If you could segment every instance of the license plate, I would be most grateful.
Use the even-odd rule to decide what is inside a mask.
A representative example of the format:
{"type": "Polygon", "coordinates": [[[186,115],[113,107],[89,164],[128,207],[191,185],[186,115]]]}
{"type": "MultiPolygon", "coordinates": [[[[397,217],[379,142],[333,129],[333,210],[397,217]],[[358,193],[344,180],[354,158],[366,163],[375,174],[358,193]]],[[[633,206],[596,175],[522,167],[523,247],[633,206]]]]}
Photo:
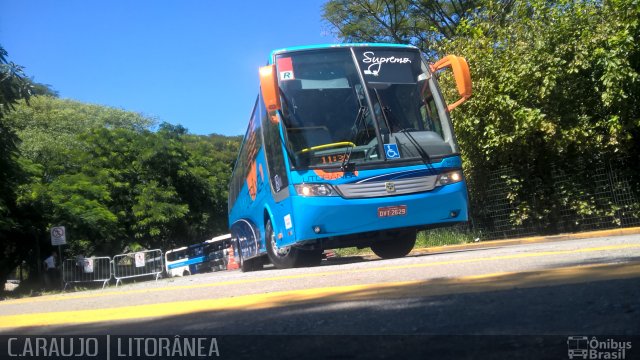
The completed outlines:
{"type": "Polygon", "coordinates": [[[378,217],[402,216],[406,215],[407,211],[406,205],[398,205],[400,206],[396,206],[382,207],[378,208],[378,217]]]}

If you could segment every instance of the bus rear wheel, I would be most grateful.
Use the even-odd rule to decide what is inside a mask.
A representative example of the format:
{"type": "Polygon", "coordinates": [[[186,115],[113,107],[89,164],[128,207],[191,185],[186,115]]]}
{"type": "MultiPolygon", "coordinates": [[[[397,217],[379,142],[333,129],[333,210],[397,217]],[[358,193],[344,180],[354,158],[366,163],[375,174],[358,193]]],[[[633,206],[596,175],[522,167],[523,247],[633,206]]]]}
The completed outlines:
{"type": "Polygon", "coordinates": [[[372,243],[371,248],[376,255],[383,259],[388,259],[404,257],[412,250],[415,244],[417,234],[415,230],[402,230],[404,231],[390,232],[387,233],[387,238],[372,243]]]}
{"type": "Polygon", "coordinates": [[[242,272],[250,272],[252,271],[261,270],[263,265],[261,257],[257,257],[249,259],[244,259],[239,248],[237,242],[234,246],[234,250],[240,268],[242,272]]]}
{"type": "Polygon", "coordinates": [[[278,248],[276,244],[276,239],[271,220],[267,220],[265,227],[265,233],[267,252],[270,262],[277,268],[282,269],[305,266],[315,266],[320,264],[322,256],[322,252],[319,250],[303,250],[293,246],[282,248],[278,248]]]}
{"type": "Polygon", "coordinates": [[[242,272],[249,272],[254,271],[261,270],[263,265],[261,257],[257,257],[255,258],[250,259],[246,260],[243,260],[240,266],[242,272]]]}

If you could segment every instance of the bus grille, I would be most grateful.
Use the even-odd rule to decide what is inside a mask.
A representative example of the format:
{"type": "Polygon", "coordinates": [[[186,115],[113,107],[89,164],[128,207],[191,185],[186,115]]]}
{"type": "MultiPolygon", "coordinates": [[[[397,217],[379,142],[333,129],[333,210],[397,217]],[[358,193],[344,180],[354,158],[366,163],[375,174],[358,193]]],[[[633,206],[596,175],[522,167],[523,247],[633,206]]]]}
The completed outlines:
{"type": "Polygon", "coordinates": [[[389,181],[370,182],[343,184],[335,186],[343,198],[362,198],[383,197],[424,192],[434,190],[438,175],[412,178],[389,181]]]}

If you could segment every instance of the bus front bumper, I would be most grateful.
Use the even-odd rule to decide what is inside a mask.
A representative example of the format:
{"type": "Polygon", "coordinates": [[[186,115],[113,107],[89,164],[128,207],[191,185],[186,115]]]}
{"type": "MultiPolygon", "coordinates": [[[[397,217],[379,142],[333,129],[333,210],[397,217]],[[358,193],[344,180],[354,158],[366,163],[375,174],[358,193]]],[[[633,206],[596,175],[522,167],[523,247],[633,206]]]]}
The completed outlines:
{"type": "Polygon", "coordinates": [[[293,196],[292,200],[295,211],[293,218],[295,237],[295,242],[383,230],[414,227],[426,227],[441,224],[465,222],[468,218],[467,207],[467,194],[466,183],[461,182],[436,188],[432,191],[414,194],[374,198],[346,199],[338,196],[324,197],[315,197],[293,196]],[[404,211],[384,211],[389,207],[396,209],[404,208],[404,211]]]}

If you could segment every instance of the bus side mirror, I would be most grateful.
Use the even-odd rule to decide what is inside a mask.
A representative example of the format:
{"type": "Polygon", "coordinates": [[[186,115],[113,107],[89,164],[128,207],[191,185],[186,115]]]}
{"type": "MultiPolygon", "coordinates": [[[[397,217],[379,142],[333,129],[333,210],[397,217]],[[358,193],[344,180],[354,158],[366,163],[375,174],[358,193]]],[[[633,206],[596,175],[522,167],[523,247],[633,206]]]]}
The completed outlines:
{"type": "Polygon", "coordinates": [[[260,83],[262,95],[263,100],[266,108],[269,113],[280,110],[281,109],[281,105],[275,65],[268,65],[266,66],[260,67],[259,71],[260,77],[260,83]]]}
{"type": "Polygon", "coordinates": [[[461,98],[448,106],[449,112],[467,100],[472,95],[472,85],[469,67],[467,61],[462,57],[458,57],[454,55],[448,55],[430,66],[432,72],[437,72],[451,66],[456,83],[457,89],[461,98]]]}

